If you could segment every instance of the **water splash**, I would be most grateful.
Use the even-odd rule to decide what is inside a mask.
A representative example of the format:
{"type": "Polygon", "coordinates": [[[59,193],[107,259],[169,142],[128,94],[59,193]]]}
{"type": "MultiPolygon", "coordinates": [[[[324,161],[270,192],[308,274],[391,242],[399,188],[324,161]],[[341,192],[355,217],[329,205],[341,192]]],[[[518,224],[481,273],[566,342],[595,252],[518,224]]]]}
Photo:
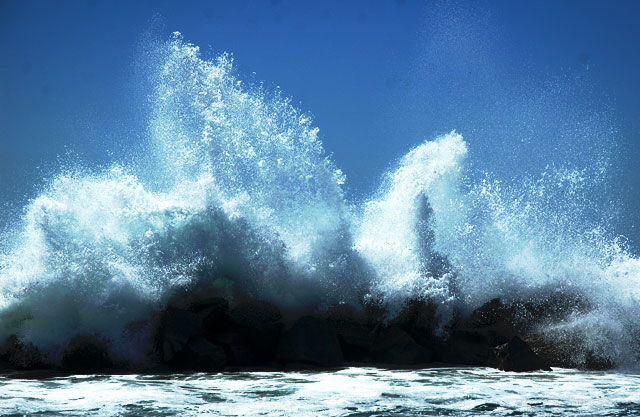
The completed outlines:
{"type": "Polygon", "coordinates": [[[187,181],[196,181],[205,176],[211,179],[212,196],[230,217],[243,217],[253,224],[270,228],[285,242],[292,257],[306,263],[312,262],[313,250],[334,240],[345,221],[343,194],[341,187],[345,177],[326,156],[318,136],[319,129],[312,126],[310,117],[300,112],[278,93],[270,95],[262,89],[247,87],[232,74],[232,58],[225,53],[212,62],[200,59],[198,47],[182,42],[180,35],[176,34],[164,64],[157,77],[156,104],[152,122],[153,144],[159,152],[162,169],[156,174],[172,187],[187,181]]]}
{"type": "Polygon", "coordinates": [[[457,222],[456,213],[450,206],[458,199],[460,178],[463,160],[467,153],[467,147],[461,136],[453,132],[431,142],[427,142],[413,149],[400,160],[398,169],[388,174],[378,196],[374,199],[365,203],[362,219],[357,228],[355,247],[377,271],[377,290],[385,296],[404,298],[426,294],[444,299],[451,298],[449,282],[451,272],[443,259],[434,250],[434,245],[443,239],[438,234],[450,224],[457,222]]]}
{"type": "Polygon", "coordinates": [[[203,60],[197,47],[176,35],[163,49],[155,80],[148,152],[137,164],[117,165],[103,172],[72,171],[57,176],[40,196],[31,201],[11,238],[5,241],[0,259],[0,339],[12,333],[55,354],[77,333],[97,333],[113,341],[122,356],[136,357],[145,332],[131,338],[131,326],[151,317],[178,290],[200,285],[215,287],[232,299],[239,296],[266,299],[284,308],[319,309],[338,303],[359,304],[366,297],[384,300],[392,311],[408,298],[427,298],[439,304],[443,318],[455,308],[467,312],[494,297],[517,300],[549,293],[577,294],[589,301],[586,311],[576,311],[561,323],[539,323],[546,336],[575,341],[620,363],[633,362],[640,330],[634,319],[640,308],[640,261],[628,252],[622,239],[607,234],[607,213],[591,202],[603,177],[597,171],[551,164],[539,177],[508,186],[492,178],[490,173],[479,179],[467,171],[466,159],[473,155],[460,134],[452,132],[413,148],[386,176],[376,196],[352,207],[346,202],[342,188],[345,178],[325,153],[309,116],[296,109],[286,97],[259,87],[244,85],[233,72],[233,59],[225,53],[212,60],[203,60]]]}

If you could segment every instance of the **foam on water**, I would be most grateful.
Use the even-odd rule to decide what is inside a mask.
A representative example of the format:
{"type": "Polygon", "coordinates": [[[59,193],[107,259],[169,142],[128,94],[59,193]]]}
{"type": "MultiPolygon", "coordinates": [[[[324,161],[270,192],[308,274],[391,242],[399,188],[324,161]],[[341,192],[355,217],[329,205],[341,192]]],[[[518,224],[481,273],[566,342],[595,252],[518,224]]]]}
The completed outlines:
{"type": "Polygon", "coordinates": [[[365,368],[349,368],[332,372],[279,373],[245,372],[185,375],[146,375],[80,376],[25,380],[0,378],[3,400],[0,404],[0,412],[6,415],[19,411],[23,414],[109,416],[117,415],[136,416],[161,415],[209,416],[213,415],[236,416],[289,416],[294,409],[299,416],[486,416],[511,416],[516,415],[539,416],[640,416],[640,377],[636,374],[591,372],[557,369],[551,372],[513,373],[481,368],[433,369],[406,371],[365,368]]]}
{"type": "Polygon", "coordinates": [[[407,297],[425,297],[439,303],[443,317],[455,307],[467,311],[492,298],[519,299],[553,293],[578,295],[587,300],[588,308],[559,323],[543,324],[547,335],[581,343],[621,364],[636,362],[639,328],[634,319],[640,308],[640,261],[627,252],[622,239],[606,234],[607,214],[592,202],[603,179],[602,164],[593,169],[550,164],[543,174],[519,184],[503,184],[487,174],[480,178],[468,171],[465,160],[474,155],[459,133],[452,132],[415,147],[388,172],[378,192],[370,200],[348,205],[342,189],[345,177],[326,155],[311,120],[279,93],[243,84],[234,73],[231,56],[224,54],[211,61],[202,58],[197,47],[184,42],[177,33],[159,54],[147,153],[132,164],[117,165],[102,172],[71,171],[55,177],[41,195],[30,202],[22,218],[4,242],[0,264],[0,339],[13,333],[55,354],[77,333],[98,333],[113,341],[123,356],[139,356],[145,327],[138,325],[164,305],[175,290],[204,283],[229,293],[265,299],[285,308],[318,308],[343,301],[357,306],[366,296],[384,300],[393,312],[407,297]]]}

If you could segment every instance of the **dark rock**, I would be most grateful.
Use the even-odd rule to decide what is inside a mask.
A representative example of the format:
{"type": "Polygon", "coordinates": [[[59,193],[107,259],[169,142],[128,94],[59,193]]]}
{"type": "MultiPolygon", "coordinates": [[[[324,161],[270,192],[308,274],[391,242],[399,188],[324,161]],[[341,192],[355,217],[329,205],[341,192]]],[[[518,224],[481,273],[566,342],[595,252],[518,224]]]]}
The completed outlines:
{"type": "Polygon", "coordinates": [[[362,362],[369,363],[375,361],[372,352],[376,337],[376,333],[364,325],[356,322],[343,322],[334,324],[342,352],[345,360],[351,362],[362,362]]]}
{"type": "Polygon", "coordinates": [[[161,361],[166,362],[171,361],[176,354],[184,349],[190,338],[201,334],[202,330],[202,320],[199,315],[190,311],[171,308],[166,310],[162,319],[159,338],[159,345],[161,353],[161,361]]]}
{"type": "Polygon", "coordinates": [[[387,309],[382,301],[372,297],[366,297],[363,301],[363,316],[364,324],[373,328],[379,326],[386,321],[387,317],[389,313],[387,309]]]}
{"type": "Polygon", "coordinates": [[[199,336],[195,336],[189,340],[182,350],[175,355],[169,363],[172,368],[181,370],[208,371],[212,371],[219,370],[227,364],[227,357],[223,348],[217,345],[212,343],[203,337],[199,336]]]}
{"type": "MultiPolygon", "coordinates": [[[[375,361],[371,352],[376,337],[375,326],[369,325],[369,319],[364,311],[358,310],[351,306],[342,304],[331,308],[327,315],[327,320],[336,331],[345,362],[362,362],[369,363],[375,361]]],[[[382,323],[377,323],[378,326],[382,323]]]]}
{"type": "Polygon", "coordinates": [[[63,370],[78,373],[92,373],[106,371],[114,367],[114,361],[111,359],[107,342],[94,335],[79,335],[71,339],[61,357],[60,364],[63,370]]]}
{"type": "Polygon", "coordinates": [[[228,302],[225,299],[217,298],[204,300],[191,307],[202,317],[203,331],[205,335],[228,332],[233,330],[235,327],[231,318],[228,302]]]}
{"type": "Polygon", "coordinates": [[[458,329],[452,331],[450,335],[448,347],[445,353],[445,361],[449,363],[477,366],[486,366],[488,360],[492,357],[491,348],[507,342],[510,339],[502,332],[490,329],[458,329]]]}
{"type": "Polygon", "coordinates": [[[586,297],[566,289],[561,291],[552,291],[542,294],[530,297],[530,299],[521,303],[522,309],[525,311],[517,317],[521,320],[519,332],[523,333],[531,333],[537,331],[539,326],[546,323],[557,323],[565,319],[572,314],[588,312],[593,307],[586,297]]]}
{"type": "Polygon", "coordinates": [[[426,300],[420,299],[413,299],[406,302],[403,308],[400,312],[390,323],[390,325],[397,325],[405,331],[420,345],[425,347],[431,351],[433,355],[433,360],[440,361],[444,359],[446,347],[443,342],[442,337],[436,333],[440,323],[436,313],[437,307],[432,303],[426,300]]]}
{"type": "Polygon", "coordinates": [[[9,363],[1,359],[0,360],[0,373],[3,372],[12,370],[9,364],[9,363]]]}
{"type": "Polygon", "coordinates": [[[506,343],[517,334],[516,327],[513,322],[514,312],[513,308],[502,303],[500,299],[495,298],[475,310],[466,318],[459,318],[453,322],[449,331],[449,341],[443,355],[446,362],[450,363],[477,366],[492,366],[488,363],[493,357],[492,348],[506,343]]]}
{"type": "Polygon", "coordinates": [[[524,340],[526,341],[535,353],[551,366],[556,367],[569,368],[573,368],[578,366],[572,355],[575,351],[574,347],[569,349],[565,342],[561,342],[558,340],[553,340],[540,333],[536,333],[527,336],[524,340]]]}
{"type": "Polygon", "coordinates": [[[206,292],[200,291],[197,297],[186,293],[181,293],[164,312],[159,321],[156,343],[160,361],[176,369],[183,369],[213,370],[229,363],[242,366],[251,366],[260,365],[274,360],[278,342],[282,327],[280,311],[271,304],[260,301],[246,301],[230,309],[227,301],[219,297],[206,296],[206,292]]]}
{"type": "Polygon", "coordinates": [[[343,362],[343,357],[336,331],[327,321],[316,317],[306,316],[297,321],[291,328],[282,335],[277,352],[277,358],[279,362],[286,363],[293,363],[308,364],[320,366],[340,366],[343,362]]]}
{"type": "Polygon", "coordinates": [[[587,370],[600,370],[598,371],[606,370],[610,370],[615,368],[615,363],[611,359],[606,357],[602,355],[597,354],[591,350],[586,351],[585,359],[579,368],[587,370]]]}
{"type": "Polygon", "coordinates": [[[426,300],[412,299],[407,302],[401,311],[391,322],[392,325],[397,325],[407,332],[419,343],[425,345],[432,343],[435,339],[435,333],[438,326],[439,322],[436,316],[436,306],[426,300]]]}
{"type": "Polygon", "coordinates": [[[525,340],[531,347],[534,352],[552,367],[573,368],[587,370],[608,370],[615,367],[615,363],[609,358],[601,354],[595,353],[589,346],[585,345],[585,341],[577,335],[572,335],[565,333],[559,337],[555,337],[541,333],[537,333],[528,336],[525,340]]]}
{"type": "Polygon", "coordinates": [[[208,313],[214,311],[220,314],[227,314],[229,310],[229,305],[228,301],[223,298],[215,296],[209,296],[198,298],[193,300],[189,303],[188,308],[191,311],[198,313],[205,311],[208,313]]]}
{"type": "Polygon", "coordinates": [[[425,364],[432,361],[432,352],[428,349],[416,343],[414,339],[406,332],[397,326],[392,326],[384,328],[380,331],[375,340],[372,350],[373,355],[376,361],[388,364],[406,365],[425,364]]]}
{"type": "Polygon", "coordinates": [[[16,335],[10,335],[0,347],[0,360],[6,363],[9,368],[16,370],[46,369],[51,367],[50,363],[46,359],[45,355],[41,352],[31,343],[24,344],[20,342],[16,335]]]}
{"type": "Polygon", "coordinates": [[[540,370],[551,370],[548,363],[541,358],[531,349],[529,345],[517,336],[514,336],[510,341],[493,349],[493,353],[496,361],[494,365],[499,369],[506,371],[520,372],[524,372],[540,370]]]}
{"type": "Polygon", "coordinates": [[[516,309],[512,306],[504,304],[499,298],[494,298],[473,311],[467,319],[461,321],[458,327],[465,328],[492,328],[498,330],[503,330],[508,333],[515,333],[515,327],[514,318],[516,315],[516,309]]]}
{"type": "Polygon", "coordinates": [[[260,363],[266,363],[274,360],[283,326],[281,322],[282,314],[278,308],[269,303],[261,301],[247,301],[232,308],[229,313],[234,331],[240,334],[246,344],[251,350],[256,359],[260,363]]]}
{"type": "Polygon", "coordinates": [[[610,363],[595,356],[585,356],[585,351],[578,353],[577,348],[580,344],[578,340],[573,341],[565,335],[560,337],[548,337],[539,330],[548,324],[557,323],[573,313],[587,311],[590,307],[584,298],[568,290],[564,290],[531,297],[527,300],[513,301],[506,303],[496,297],[472,312],[468,317],[455,320],[450,327],[449,345],[445,360],[450,363],[496,366],[493,348],[511,341],[516,336],[528,342],[532,351],[547,365],[563,367],[585,367],[590,357],[596,358],[590,366],[598,367],[602,366],[607,367],[610,363]]]}
{"type": "Polygon", "coordinates": [[[226,354],[230,365],[241,366],[248,366],[257,365],[259,362],[253,350],[242,335],[238,333],[220,333],[216,334],[210,335],[209,339],[214,343],[224,348],[226,354]]]}
{"type": "Polygon", "coordinates": [[[267,302],[258,300],[251,301],[246,301],[236,306],[231,310],[230,314],[233,321],[241,326],[254,327],[267,323],[274,323],[279,322],[282,318],[282,314],[276,306],[267,302]]]}

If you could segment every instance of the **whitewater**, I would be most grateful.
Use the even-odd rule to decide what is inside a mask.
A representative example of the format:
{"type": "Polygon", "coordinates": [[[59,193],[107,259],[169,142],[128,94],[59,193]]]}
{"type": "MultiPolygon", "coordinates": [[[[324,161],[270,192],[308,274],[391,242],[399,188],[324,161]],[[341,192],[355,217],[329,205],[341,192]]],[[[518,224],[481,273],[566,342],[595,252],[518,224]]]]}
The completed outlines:
{"type": "Polygon", "coordinates": [[[326,153],[310,116],[296,108],[282,92],[246,84],[235,74],[232,57],[226,53],[209,60],[202,57],[199,49],[176,34],[155,55],[153,103],[144,151],[107,169],[68,167],[60,170],[3,233],[0,260],[0,341],[15,334],[22,343],[31,343],[56,360],[76,334],[97,334],[109,341],[116,355],[134,363],[143,362],[151,325],[148,319],[163,308],[177,291],[202,286],[214,288],[228,299],[254,298],[267,301],[287,311],[321,311],[339,303],[357,308],[372,299],[384,304],[391,318],[407,299],[426,299],[435,304],[443,324],[460,312],[469,312],[491,299],[524,300],[557,294],[580,298],[583,306],[559,322],[539,323],[542,335],[571,343],[573,364],[580,365],[588,354],[603,357],[622,369],[637,369],[640,350],[640,259],[626,247],[624,238],[607,232],[610,213],[592,202],[606,175],[603,165],[577,167],[554,162],[543,172],[515,184],[502,183],[489,172],[477,177],[468,163],[474,148],[455,130],[415,146],[383,175],[378,191],[361,201],[349,201],[344,190],[346,177],[326,153]]]}
{"type": "Polygon", "coordinates": [[[539,372],[522,375],[481,368],[431,369],[416,371],[394,371],[369,368],[349,368],[337,372],[235,373],[180,375],[143,375],[58,377],[38,380],[11,380],[0,378],[3,401],[0,405],[0,413],[7,415],[35,414],[57,416],[71,415],[114,416],[184,415],[189,416],[256,416],[260,415],[289,416],[295,409],[295,415],[306,416],[537,416],[638,416],[638,375],[614,374],[558,370],[553,373],[539,372]]]}

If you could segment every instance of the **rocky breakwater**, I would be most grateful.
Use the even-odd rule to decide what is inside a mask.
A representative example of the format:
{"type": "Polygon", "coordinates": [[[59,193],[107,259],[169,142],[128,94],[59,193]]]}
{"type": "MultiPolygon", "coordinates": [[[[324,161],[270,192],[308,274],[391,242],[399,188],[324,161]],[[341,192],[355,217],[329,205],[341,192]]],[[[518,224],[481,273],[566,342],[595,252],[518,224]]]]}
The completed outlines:
{"type": "Polygon", "coordinates": [[[211,292],[182,293],[141,327],[149,334],[142,360],[132,361],[116,354],[111,343],[97,335],[77,335],[55,354],[43,352],[30,343],[22,343],[16,335],[10,337],[0,345],[0,369],[7,371],[38,369],[51,369],[69,373],[122,372],[202,372],[259,369],[277,370],[338,368],[344,366],[369,366],[399,368],[413,368],[443,366],[486,366],[508,371],[550,370],[550,366],[577,367],[600,369],[613,365],[605,360],[576,363],[566,359],[568,346],[545,337],[539,330],[540,324],[550,320],[561,320],[572,309],[583,307],[579,299],[565,297],[507,303],[495,298],[466,315],[459,311],[445,324],[438,319],[435,306],[426,300],[410,300],[391,318],[382,305],[373,303],[356,308],[345,305],[337,305],[320,313],[285,311],[267,302],[253,299],[230,301],[211,292]]]}

